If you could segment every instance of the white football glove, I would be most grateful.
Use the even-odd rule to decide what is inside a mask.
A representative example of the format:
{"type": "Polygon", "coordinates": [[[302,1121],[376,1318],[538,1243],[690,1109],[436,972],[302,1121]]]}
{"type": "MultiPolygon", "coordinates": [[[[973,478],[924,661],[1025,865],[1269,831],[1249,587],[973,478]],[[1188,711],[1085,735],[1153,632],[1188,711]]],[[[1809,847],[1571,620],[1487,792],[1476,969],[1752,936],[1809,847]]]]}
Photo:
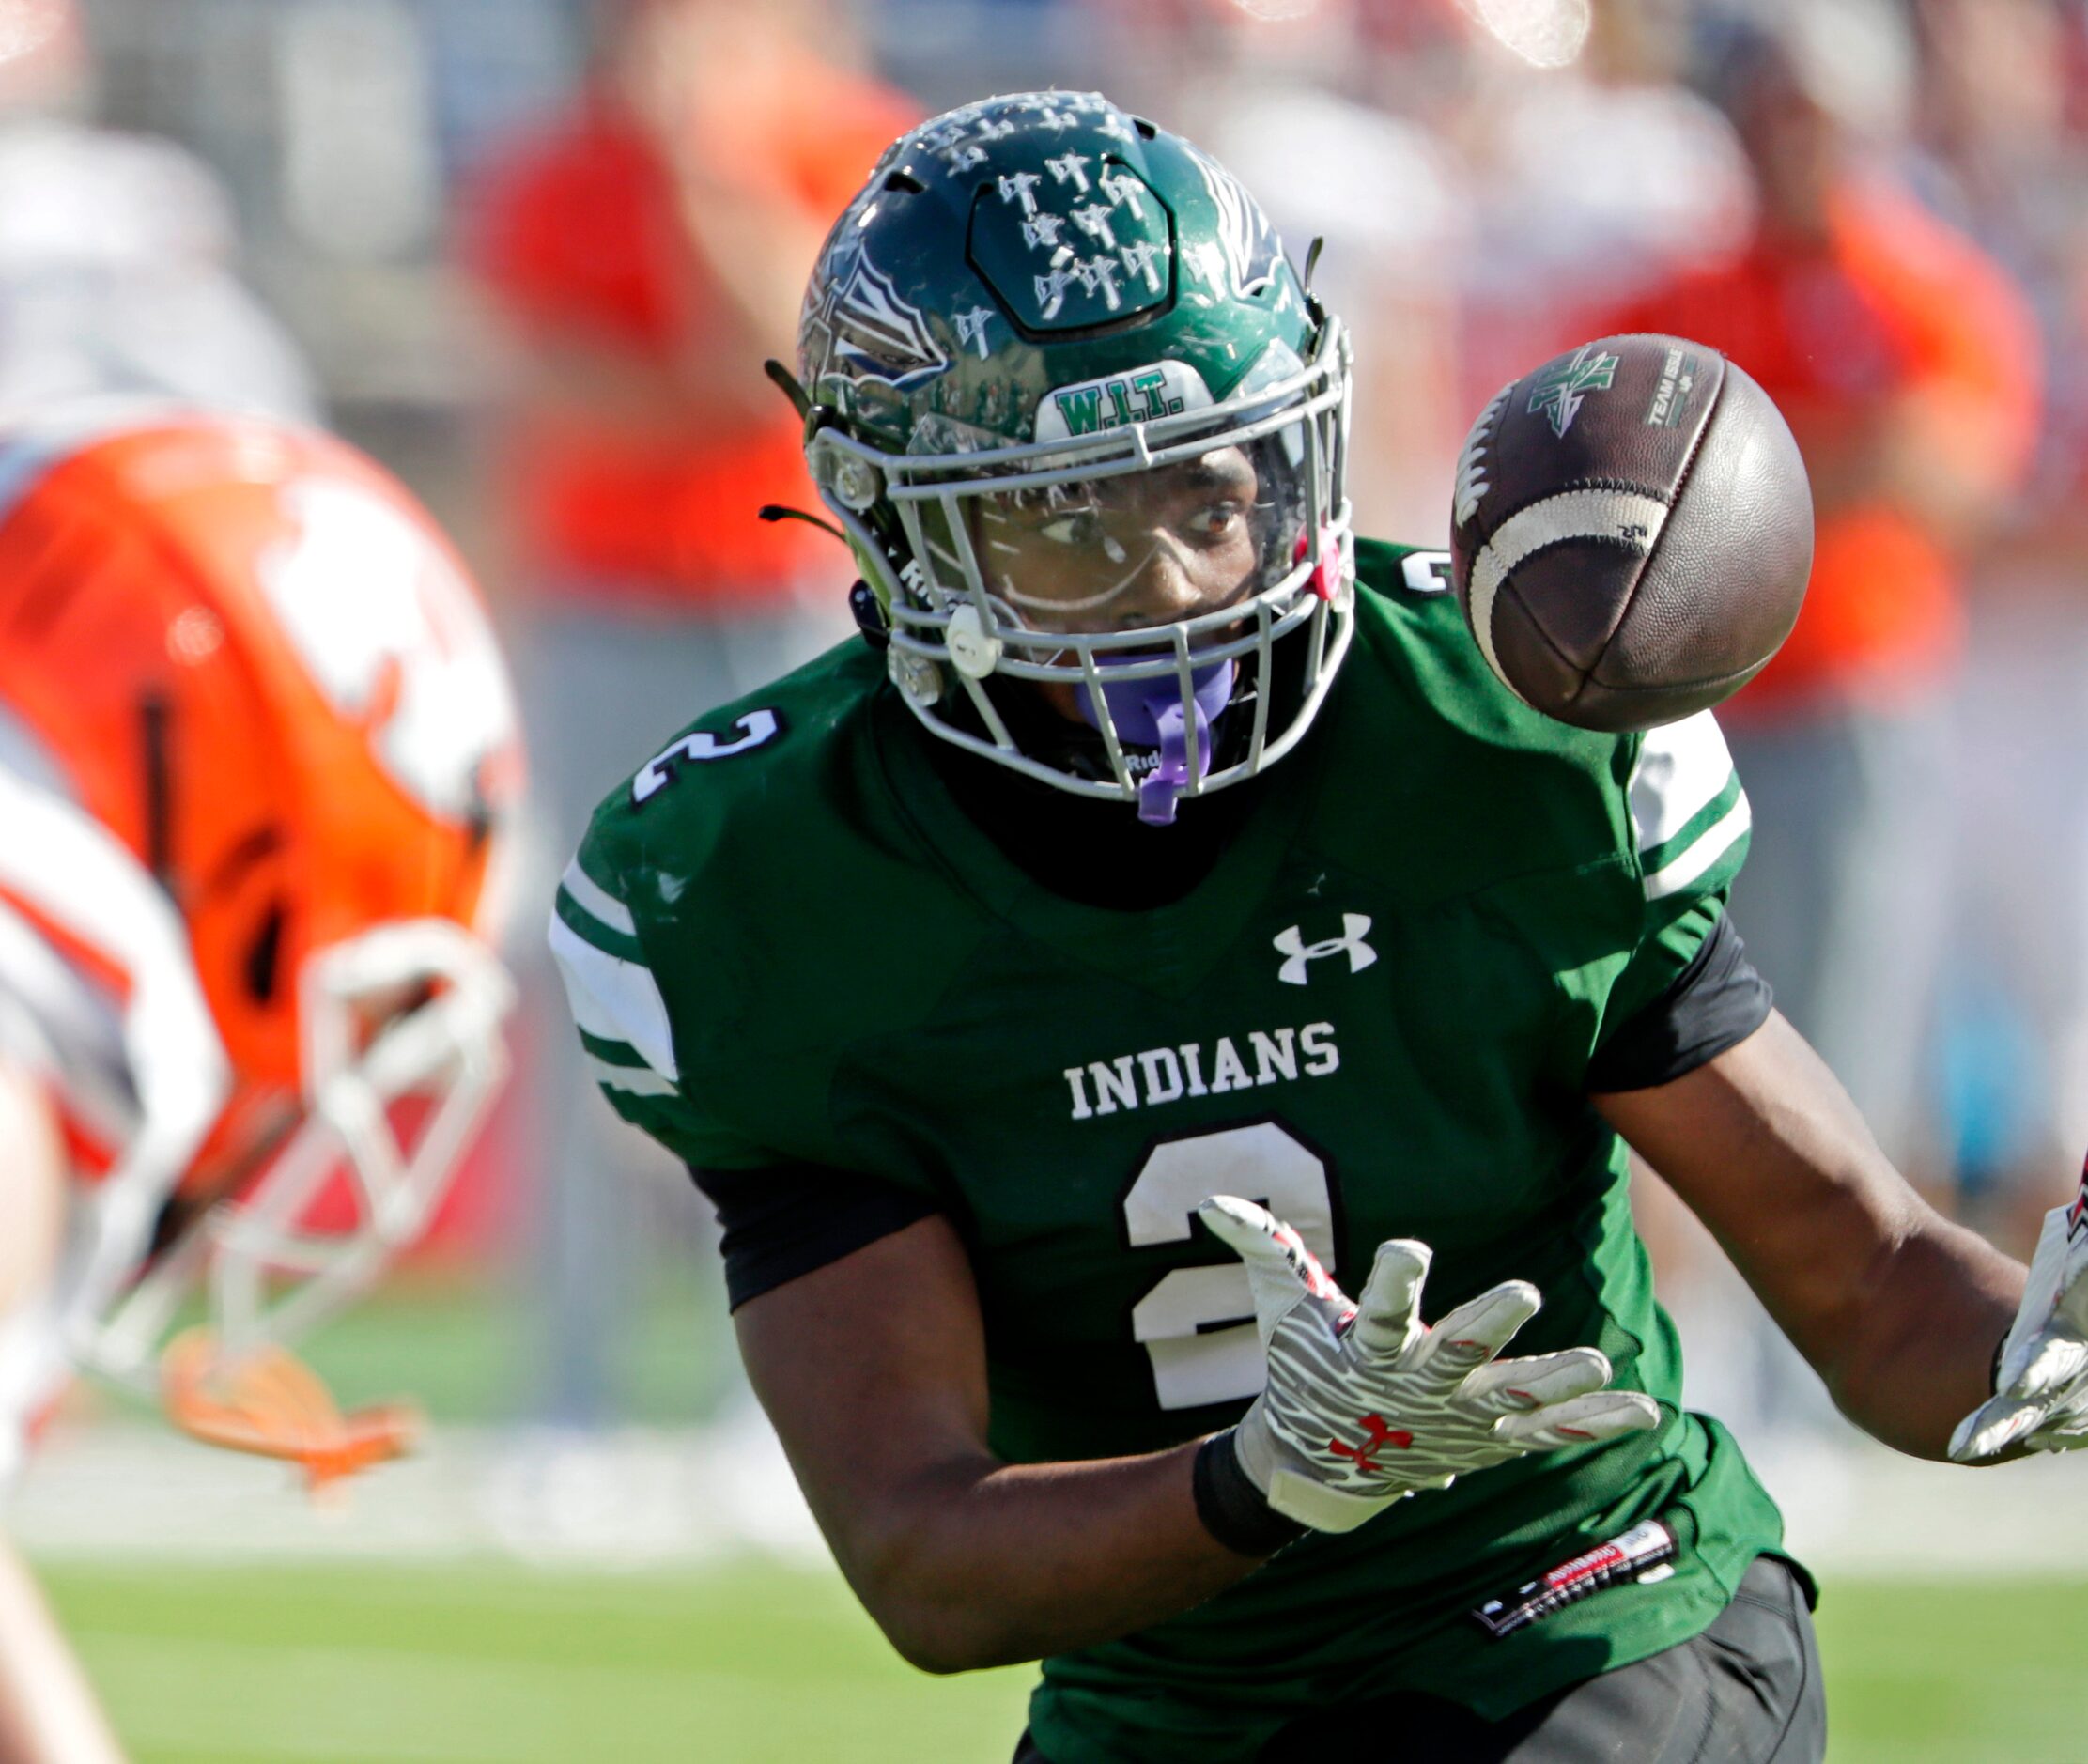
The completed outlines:
{"type": "Polygon", "coordinates": [[[1199,1217],[1245,1261],[1269,1370],[1264,1389],[1233,1431],[1237,1462],[1273,1509],[1316,1531],[1349,1531],[1415,1490],[1446,1488],[1458,1476],[1537,1451],[1589,1443],[1659,1426],[1659,1408],[1647,1395],[1604,1389],[1613,1372],[1606,1355],[1589,1347],[1503,1362],[1494,1357],[1542,1303],[1529,1282],[1505,1282],[1451,1311],[1431,1329],[1419,1322],[1420,1296],[1432,1252],[1418,1241],[1394,1239],[1381,1245],[1358,1306],[1349,1301],[1291,1228],[1250,1201],[1219,1195],[1199,1205],[1199,1217]]]}
{"type": "Polygon", "coordinates": [[[2012,1446],[2039,1450],[2065,1450],[2088,1446],[2088,1168],[2084,1168],[2081,1190],[2072,1204],[2053,1209],[2044,1218],[2018,1313],[2005,1338],[1997,1368],[1994,1396],[1961,1420],[1950,1440],[1949,1458],[1960,1463],[1988,1458],[2012,1446]]]}

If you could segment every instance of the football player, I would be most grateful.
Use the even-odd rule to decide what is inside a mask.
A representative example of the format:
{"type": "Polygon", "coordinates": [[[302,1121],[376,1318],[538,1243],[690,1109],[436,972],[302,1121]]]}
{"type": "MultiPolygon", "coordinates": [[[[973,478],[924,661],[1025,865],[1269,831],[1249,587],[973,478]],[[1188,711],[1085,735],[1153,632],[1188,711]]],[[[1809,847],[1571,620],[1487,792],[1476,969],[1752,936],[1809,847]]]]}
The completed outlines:
{"type": "MultiPolygon", "coordinates": [[[[353,1296],[426,1224],[499,1078],[508,984],[488,942],[521,766],[507,683],[474,589],[449,544],[402,487],[348,445],[296,426],[101,403],[0,428],[0,1477],[16,1466],[39,1419],[76,1367],[159,1394],[175,1421],[201,1438],[297,1462],[317,1486],[402,1448],[411,1416],[393,1406],[345,1416],[285,1344],[353,1296]]],[[[94,1763],[114,1745],[19,1565],[0,1562],[0,1758],[94,1763]]]]}
{"type": "MultiPolygon", "coordinates": [[[[1238,181],[1189,143],[1094,96],[1048,91],[967,104],[898,141],[832,233],[807,291],[797,377],[814,476],[857,560],[863,637],[669,741],[602,805],[559,893],[550,931],[595,1075],[612,1106],[687,1161],[722,1215],[727,1278],[745,1361],[843,1572],[902,1654],[933,1672],[1043,1659],[1021,1758],[1068,1764],[1320,1756],[1323,1747],[1418,1759],[1694,1758],[1713,1720],[1733,1756],[1817,1760],[1825,1734],[1807,1575],[1782,1552],[1779,1513],[1724,1428],[1680,1407],[1678,1350],[1630,1220],[1626,1145],[1641,1150],[1706,1220],[1852,1417],[1900,1448],[1938,1458],[1980,1402],[2024,1271],[1925,1207],[1883,1161],[1830,1075],[1772,1009],[1723,908],[1747,843],[1747,803],[1709,714],[1641,735],[1591,735],[1543,720],[1497,684],[1463,626],[1440,554],[1352,538],[1343,493],[1350,348],[1238,181]]],[[[1968,1450],[2059,1437],[2069,1364],[2034,1293],[2003,1374],[2014,1401],[1968,1450]]]]}

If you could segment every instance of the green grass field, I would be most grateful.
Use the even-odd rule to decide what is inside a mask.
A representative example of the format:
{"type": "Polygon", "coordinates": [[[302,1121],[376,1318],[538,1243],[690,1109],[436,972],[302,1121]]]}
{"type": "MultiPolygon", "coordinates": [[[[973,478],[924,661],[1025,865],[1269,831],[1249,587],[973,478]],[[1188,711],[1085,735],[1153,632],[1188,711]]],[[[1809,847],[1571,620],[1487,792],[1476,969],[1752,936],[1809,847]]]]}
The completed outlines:
{"type": "MultiPolygon", "coordinates": [[[[750,1566],[701,1574],[552,1575],[499,1567],[146,1570],[63,1566],[46,1581],[139,1764],[559,1764],[584,1758],[625,1764],[800,1764],[809,1757],[842,1764],[1002,1764],[1022,1722],[1026,1670],[931,1680],[898,1663],[832,1576],[750,1566]]],[[[2088,1757],[2078,1708],[2080,1584],[1871,1584],[1831,1581],[1819,1618],[1833,1701],[1834,1764],[2080,1764],[2088,1757]]]]}

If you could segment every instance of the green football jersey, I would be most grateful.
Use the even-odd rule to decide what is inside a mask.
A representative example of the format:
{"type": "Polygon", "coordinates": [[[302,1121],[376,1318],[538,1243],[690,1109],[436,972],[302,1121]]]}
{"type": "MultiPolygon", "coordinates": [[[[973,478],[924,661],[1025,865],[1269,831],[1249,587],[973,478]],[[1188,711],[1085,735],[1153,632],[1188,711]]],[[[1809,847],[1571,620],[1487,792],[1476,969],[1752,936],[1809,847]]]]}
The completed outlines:
{"type": "Polygon", "coordinates": [[[1012,1462],[1083,1459],[1171,1447],[1235,1420],[1264,1376],[1243,1265],[1191,1217],[1213,1192],[1254,1198],[1294,1225],[1336,1277],[1359,1280],[1384,1238],[1431,1244],[1430,1317],[1511,1277],[1535,1282],[1545,1305],[1508,1351],[1523,1355],[1588,1343],[1663,1409],[1658,1431],[1516,1461],[1400,1502],[1350,1535],[1310,1535],[1211,1602],[1120,1641],[1045,1661],[1031,1722],[1045,1753],[1060,1760],[1247,1759],[1282,1722],[1334,1702],[1425,1688],[1496,1717],[1544,1693],[1690,1638],[1717,1616],[1753,1556],[1781,1544],[1780,1516],[1721,1427],[1679,1407],[1680,1356],[1629,1215],[1625,1149],[1585,1098],[1587,1064],[1607,1034],[1670,987],[1713,926],[1747,843],[1747,806],[1709,714],[1640,736],[1578,732],[1526,708],[1489,673],[1446,586],[1442,555],[1365,544],[1355,643],[1319,721],[1203,880],[1171,906],[1131,912],[1075,903],[1030,880],[953,804],[875,653],[854,642],[700,723],[603,804],[558,896],[552,930],[594,1073],[615,1108],[695,1166],[748,1169],[801,1162],[860,1172],[932,1199],[967,1244],[987,1331],[993,1449],[1012,1462]],[[1611,1587],[1496,1641],[1470,1613],[1578,1552],[1657,1515],[1678,1535],[1673,1572],[1611,1587]]]}

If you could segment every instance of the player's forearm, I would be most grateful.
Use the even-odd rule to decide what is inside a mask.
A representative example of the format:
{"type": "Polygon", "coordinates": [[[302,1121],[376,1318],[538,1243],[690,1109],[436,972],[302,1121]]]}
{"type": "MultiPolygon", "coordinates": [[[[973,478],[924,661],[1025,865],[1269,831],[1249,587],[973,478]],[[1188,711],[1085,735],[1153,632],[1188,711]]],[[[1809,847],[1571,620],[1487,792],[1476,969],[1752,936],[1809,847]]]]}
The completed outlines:
{"type": "Polygon", "coordinates": [[[922,1475],[874,1520],[827,1526],[851,1584],[899,1652],[924,1671],[953,1672],[1027,1661],[1117,1638],[1199,1604],[1253,1571],[1258,1562],[1217,1544],[1198,1518],[1191,1486],[1195,1444],[1151,1455],[1090,1462],[1011,1466],[984,1459],[955,1462],[922,1475]]]}
{"type": "Polygon", "coordinates": [[[1916,1226],[1879,1266],[1867,1287],[1870,1296],[1842,1354],[1823,1372],[1839,1407],[1874,1437],[1911,1455],[1942,1460],[1956,1424],[1990,1396],[1994,1354],[2020,1303],[2025,1270],[1978,1237],[1925,1207],[1916,1226]]]}
{"type": "Polygon", "coordinates": [[[1992,1355],[2018,1304],[2024,1270],[1971,1233],[1941,1219],[1895,1171],[1827,1066],[1781,1016],[1774,1014],[1756,1034],[1696,1071],[1661,1087],[1598,1097],[1598,1106],[1710,1228],[1750,1285],[1852,1419],[1884,1442],[1915,1455],[1942,1457],[1955,1423],[1987,1396],[1992,1355]]]}

